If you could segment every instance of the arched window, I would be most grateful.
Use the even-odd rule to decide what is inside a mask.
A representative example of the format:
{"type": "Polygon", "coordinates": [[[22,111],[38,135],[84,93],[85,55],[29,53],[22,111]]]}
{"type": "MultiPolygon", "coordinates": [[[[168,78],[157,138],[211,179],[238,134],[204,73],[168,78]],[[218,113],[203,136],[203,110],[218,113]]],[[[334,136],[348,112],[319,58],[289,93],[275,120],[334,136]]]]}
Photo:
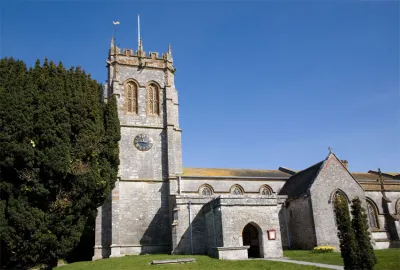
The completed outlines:
{"type": "Polygon", "coordinates": [[[379,226],[377,214],[377,210],[374,204],[374,203],[367,199],[367,209],[368,223],[370,228],[373,229],[379,229],[379,226]]]}
{"type": "Polygon", "coordinates": [[[341,200],[339,201],[345,201],[348,205],[349,201],[349,200],[347,196],[343,191],[338,189],[339,190],[335,190],[331,196],[332,203],[333,201],[334,203],[335,199],[341,200]]]}
{"type": "Polygon", "coordinates": [[[138,114],[138,91],[137,85],[133,82],[127,82],[125,88],[125,95],[127,112],[138,114]]]}
{"type": "Polygon", "coordinates": [[[211,196],[213,194],[213,190],[212,187],[206,184],[204,185],[202,185],[199,189],[199,193],[204,196],[211,196]]]}
{"type": "Polygon", "coordinates": [[[400,198],[398,199],[397,200],[395,206],[395,211],[396,215],[400,221],[400,198]]]}
{"type": "Polygon", "coordinates": [[[338,225],[337,217],[336,215],[336,211],[339,209],[337,208],[338,206],[340,210],[341,205],[342,207],[344,203],[348,207],[343,211],[345,211],[343,214],[348,216],[349,220],[350,218],[350,214],[348,206],[349,204],[349,200],[346,194],[342,191],[338,189],[331,194],[331,199],[334,215],[334,220],[336,228],[338,225]]]}
{"type": "Polygon", "coordinates": [[[231,187],[230,192],[231,194],[236,195],[243,195],[244,192],[242,187],[238,185],[235,185],[231,187]]]}
{"type": "Polygon", "coordinates": [[[262,195],[272,195],[273,191],[271,187],[267,185],[263,185],[260,189],[261,196],[262,195]]]}
{"type": "Polygon", "coordinates": [[[159,115],[160,111],[159,104],[159,90],[158,86],[153,83],[152,83],[147,86],[147,113],[150,115],[159,115]]]}

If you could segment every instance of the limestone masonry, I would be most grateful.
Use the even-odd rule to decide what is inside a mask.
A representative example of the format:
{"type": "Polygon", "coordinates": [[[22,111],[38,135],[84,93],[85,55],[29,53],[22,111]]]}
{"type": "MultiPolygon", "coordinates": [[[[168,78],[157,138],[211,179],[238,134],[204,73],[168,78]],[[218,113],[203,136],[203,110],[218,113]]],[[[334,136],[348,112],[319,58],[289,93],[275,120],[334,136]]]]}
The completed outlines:
{"type": "Polygon", "coordinates": [[[334,196],[341,194],[349,200],[359,196],[368,214],[374,248],[400,247],[399,237],[400,233],[400,174],[371,171],[367,173],[352,173],[347,169],[348,161],[339,160],[331,151],[325,159],[301,171],[296,171],[282,167],[277,170],[258,170],[182,168],[181,131],[179,124],[178,94],[174,81],[175,72],[171,49],[160,56],[156,53],[145,54],[141,40],[137,51],[117,48],[112,39],[107,62],[108,78],[104,94],[105,99],[116,95],[121,129],[119,176],[114,189],[104,204],[99,209],[96,221],[95,243],[93,260],[130,254],[161,253],[184,254],[205,254],[222,259],[246,259],[250,257],[282,257],[282,250],[286,248],[309,249],[321,245],[339,245],[332,203],[334,196]]]}

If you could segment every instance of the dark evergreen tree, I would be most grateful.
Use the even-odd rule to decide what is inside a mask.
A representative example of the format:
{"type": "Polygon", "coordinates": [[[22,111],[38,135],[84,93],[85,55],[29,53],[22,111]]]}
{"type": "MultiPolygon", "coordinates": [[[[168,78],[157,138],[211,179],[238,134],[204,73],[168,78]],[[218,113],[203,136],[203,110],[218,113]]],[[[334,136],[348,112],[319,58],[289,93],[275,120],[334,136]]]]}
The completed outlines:
{"type": "Polygon", "coordinates": [[[344,265],[344,270],[354,270],[359,269],[359,263],[357,253],[357,244],[353,230],[348,207],[347,199],[340,194],[336,194],[334,201],[335,216],[337,225],[338,233],[338,237],[340,241],[340,245],[341,255],[343,259],[344,265]]]}
{"type": "Polygon", "coordinates": [[[360,199],[357,197],[352,200],[351,212],[353,217],[352,222],[352,227],[354,232],[358,247],[357,252],[359,263],[359,268],[365,270],[369,270],[373,269],[377,261],[371,242],[370,233],[368,230],[368,224],[367,215],[364,208],[362,207],[360,199]]]}
{"type": "Polygon", "coordinates": [[[55,266],[58,258],[63,258],[77,245],[86,224],[95,217],[97,207],[101,205],[113,187],[117,176],[118,160],[119,121],[116,112],[116,102],[113,98],[106,105],[101,97],[102,87],[79,68],[66,70],[61,63],[57,66],[46,59],[43,65],[38,61],[33,68],[27,70],[23,62],[6,58],[0,60],[0,212],[1,266],[5,268],[26,268],[40,264],[50,267],[55,266]]]}

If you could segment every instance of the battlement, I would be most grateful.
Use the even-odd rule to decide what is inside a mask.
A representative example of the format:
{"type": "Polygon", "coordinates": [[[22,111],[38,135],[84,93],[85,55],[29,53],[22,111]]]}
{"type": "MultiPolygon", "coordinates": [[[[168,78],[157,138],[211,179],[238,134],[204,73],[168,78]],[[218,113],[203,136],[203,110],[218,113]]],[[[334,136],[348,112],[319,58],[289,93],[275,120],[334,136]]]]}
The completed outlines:
{"type": "Polygon", "coordinates": [[[162,53],[161,58],[159,53],[157,52],[149,52],[148,55],[145,51],[141,50],[126,49],[122,49],[116,46],[112,47],[109,51],[109,55],[112,56],[114,55],[131,57],[142,58],[157,60],[162,60],[172,62],[172,55],[170,51],[165,53],[162,53]]]}
{"type": "Polygon", "coordinates": [[[157,52],[149,52],[147,55],[145,51],[137,50],[135,51],[131,49],[123,49],[123,50],[122,54],[119,50],[118,54],[120,55],[127,56],[139,57],[151,59],[160,60],[168,60],[168,53],[163,53],[161,57],[159,57],[159,53],[157,52]]]}
{"type": "Polygon", "coordinates": [[[137,66],[141,68],[150,68],[163,69],[167,68],[174,73],[176,69],[173,66],[173,61],[171,47],[172,46],[168,45],[168,51],[160,57],[158,52],[149,52],[147,55],[143,48],[143,44],[141,38],[140,40],[138,48],[136,51],[132,49],[122,49],[115,45],[113,36],[111,39],[111,44],[109,52],[109,64],[113,63],[120,64],[124,65],[137,66]]]}

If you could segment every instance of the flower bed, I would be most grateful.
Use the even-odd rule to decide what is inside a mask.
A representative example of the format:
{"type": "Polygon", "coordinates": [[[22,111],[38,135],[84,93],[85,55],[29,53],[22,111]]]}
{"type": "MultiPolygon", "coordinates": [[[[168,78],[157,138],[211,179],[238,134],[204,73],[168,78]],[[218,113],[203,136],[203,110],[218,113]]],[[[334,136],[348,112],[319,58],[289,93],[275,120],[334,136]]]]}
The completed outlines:
{"type": "Polygon", "coordinates": [[[318,247],[314,247],[313,252],[316,253],[329,253],[335,251],[335,247],[333,246],[316,246],[318,247]]]}

